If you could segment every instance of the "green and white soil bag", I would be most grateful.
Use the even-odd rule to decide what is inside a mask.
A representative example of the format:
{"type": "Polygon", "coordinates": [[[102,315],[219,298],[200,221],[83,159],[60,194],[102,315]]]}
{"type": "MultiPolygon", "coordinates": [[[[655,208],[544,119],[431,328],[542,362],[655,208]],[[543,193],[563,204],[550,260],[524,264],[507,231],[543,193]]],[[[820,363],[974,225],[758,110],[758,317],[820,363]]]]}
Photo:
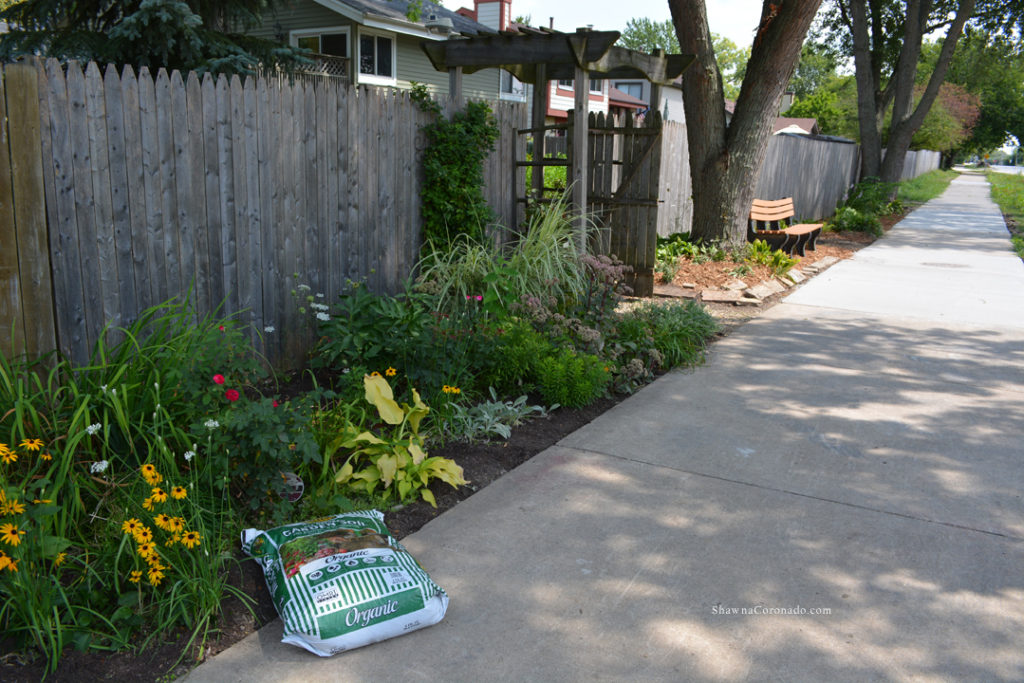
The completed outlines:
{"type": "Polygon", "coordinates": [[[447,595],[392,536],[384,524],[382,512],[374,510],[341,514],[317,520],[278,527],[270,530],[247,529],[242,532],[242,548],[262,565],[270,594],[284,623],[284,642],[302,647],[320,656],[327,656],[390,638],[438,623],[444,616],[449,600],[447,595]]]}

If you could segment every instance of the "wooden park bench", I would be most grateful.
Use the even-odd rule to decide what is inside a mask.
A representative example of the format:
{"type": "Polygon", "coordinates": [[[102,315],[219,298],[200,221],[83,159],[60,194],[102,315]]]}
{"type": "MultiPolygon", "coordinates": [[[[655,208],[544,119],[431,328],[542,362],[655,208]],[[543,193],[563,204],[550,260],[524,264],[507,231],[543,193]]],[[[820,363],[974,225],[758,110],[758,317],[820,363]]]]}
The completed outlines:
{"type": "Polygon", "coordinates": [[[791,255],[804,256],[805,248],[814,251],[817,238],[822,229],[822,224],[799,224],[782,227],[781,222],[791,219],[795,216],[793,199],[791,197],[777,200],[753,200],[748,223],[748,241],[752,242],[758,239],[765,240],[772,249],[780,249],[791,255]]]}

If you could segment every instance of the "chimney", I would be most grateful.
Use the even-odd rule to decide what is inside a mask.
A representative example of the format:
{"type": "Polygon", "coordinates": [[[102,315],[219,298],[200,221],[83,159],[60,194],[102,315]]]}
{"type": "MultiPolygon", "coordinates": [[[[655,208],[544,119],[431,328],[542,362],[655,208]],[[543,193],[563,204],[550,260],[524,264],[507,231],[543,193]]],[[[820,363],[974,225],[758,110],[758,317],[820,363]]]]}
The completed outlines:
{"type": "Polygon", "coordinates": [[[511,0],[474,0],[474,7],[478,23],[482,24],[495,31],[506,31],[510,29],[512,21],[511,8],[511,0]]]}

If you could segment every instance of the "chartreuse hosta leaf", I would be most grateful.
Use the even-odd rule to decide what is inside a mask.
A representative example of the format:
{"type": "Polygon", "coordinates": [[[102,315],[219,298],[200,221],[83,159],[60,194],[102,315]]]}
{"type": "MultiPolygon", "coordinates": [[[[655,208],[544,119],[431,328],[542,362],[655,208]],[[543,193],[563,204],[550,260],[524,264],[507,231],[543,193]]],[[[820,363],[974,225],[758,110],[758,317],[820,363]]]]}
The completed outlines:
{"type": "Polygon", "coordinates": [[[347,459],[335,474],[335,481],[373,495],[379,489],[386,502],[397,496],[398,503],[418,497],[436,507],[436,501],[428,486],[432,480],[439,479],[455,487],[466,483],[462,469],[453,460],[437,457],[427,457],[419,431],[422,421],[431,411],[416,390],[412,389],[413,405],[399,404],[395,401],[392,389],[383,376],[364,376],[366,400],[376,407],[382,421],[391,427],[388,433],[374,434],[352,424],[347,424],[329,446],[328,452],[347,454],[347,459]]]}

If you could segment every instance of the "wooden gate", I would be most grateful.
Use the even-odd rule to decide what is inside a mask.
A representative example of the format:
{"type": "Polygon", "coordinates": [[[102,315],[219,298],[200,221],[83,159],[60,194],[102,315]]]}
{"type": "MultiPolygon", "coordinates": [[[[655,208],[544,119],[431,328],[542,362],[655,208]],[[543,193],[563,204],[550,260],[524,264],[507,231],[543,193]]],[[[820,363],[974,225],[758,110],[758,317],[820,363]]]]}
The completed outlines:
{"type": "Polygon", "coordinates": [[[660,113],[654,112],[638,125],[630,115],[618,120],[602,113],[590,115],[588,143],[588,207],[598,228],[599,239],[594,246],[596,251],[615,256],[633,269],[630,285],[637,296],[651,296],[653,291],[659,203],[662,119],[660,113]]]}
{"type": "MultiPolygon", "coordinates": [[[[637,296],[652,296],[659,204],[662,122],[660,113],[654,112],[638,125],[633,116],[615,117],[601,113],[589,115],[587,155],[587,210],[596,229],[590,247],[593,252],[613,255],[634,269],[627,282],[637,296]]],[[[572,168],[572,124],[543,126],[543,132],[566,131],[566,137],[553,139],[567,144],[549,145],[553,138],[547,138],[543,155],[534,155],[534,161],[517,161],[517,167],[533,166],[533,173],[541,173],[544,167],[561,166],[572,168]],[[552,146],[568,152],[568,159],[554,159],[552,146]]],[[[543,194],[557,188],[536,188],[529,201],[550,202],[543,194]]],[[[533,133],[533,129],[518,132],[522,134],[533,133]]]]}

